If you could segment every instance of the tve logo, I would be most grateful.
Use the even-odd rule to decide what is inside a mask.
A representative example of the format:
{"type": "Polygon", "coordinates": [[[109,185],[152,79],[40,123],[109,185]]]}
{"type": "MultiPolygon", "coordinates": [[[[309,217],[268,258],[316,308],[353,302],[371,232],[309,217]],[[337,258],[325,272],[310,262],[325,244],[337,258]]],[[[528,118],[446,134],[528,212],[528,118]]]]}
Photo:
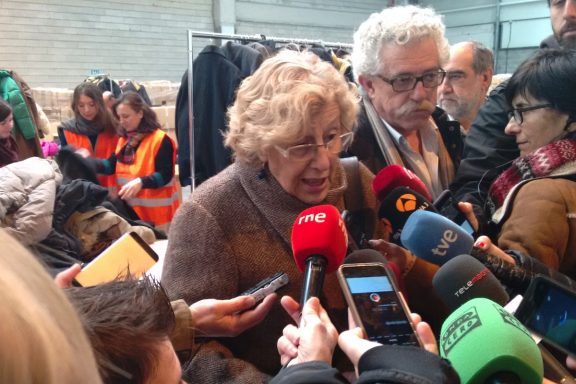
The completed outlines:
{"type": "Polygon", "coordinates": [[[458,237],[457,233],[451,230],[445,230],[439,244],[431,251],[434,255],[439,256],[445,256],[447,252],[450,247],[450,245],[457,241],[458,237]]]}

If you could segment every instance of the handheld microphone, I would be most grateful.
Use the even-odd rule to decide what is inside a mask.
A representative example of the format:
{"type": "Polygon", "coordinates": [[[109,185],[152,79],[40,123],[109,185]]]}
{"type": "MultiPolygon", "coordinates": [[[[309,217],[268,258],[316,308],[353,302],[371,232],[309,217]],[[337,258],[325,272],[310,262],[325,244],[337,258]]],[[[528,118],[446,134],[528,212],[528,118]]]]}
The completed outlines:
{"type": "Polygon", "coordinates": [[[393,262],[388,261],[384,255],[377,251],[373,249],[363,249],[352,252],[344,259],[344,264],[371,263],[381,263],[387,265],[394,274],[396,284],[401,292],[405,292],[404,282],[402,276],[401,272],[398,266],[393,262]]]}
{"type": "Polygon", "coordinates": [[[337,208],[331,205],[319,205],[307,209],[301,212],[296,219],[292,228],[291,242],[295,261],[299,269],[304,272],[304,278],[300,303],[301,309],[310,297],[319,297],[322,289],[325,273],[334,272],[342,263],[348,246],[347,241],[346,229],[337,208]]]}
{"type": "Polygon", "coordinates": [[[440,355],[449,360],[459,375],[462,383],[478,384],[476,383],[541,384],[543,377],[543,364],[540,352],[529,332],[521,323],[498,304],[485,298],[475,298],[462,305],[448,317],[442,326],[440,341],[440,355]]]}
{"type": "Polygon", "coordinates": [[[509,296],[502,285],[489,269],[480,262],[472,257],[467,255],[460,255],[445,263],[435,274],[432,281],[434,288],[441,299],[450,310],[454,310],[469,300],[480,297],[489,299],[503,306],[509,302],[509,296]]]}
{"type": "Polygon", "coordinates": [[[423,210],[417,210],[407,220],[401,235],[401,240],[403,245],[417,256],[434,264],[442,265],[449,260],[458,255],[470,253],[474,243],[474,239],[460,227],[448,219],[436,213],[423,210]]]}
{"type": "Polygon", "coordinates": [[[403,245],[417,256],[437,265],[442,265],[456,256],[462,254],[469,254],[484,264],[502,283],[520,293],[524,293],[536,274],[543,274],[565,285],[576,286],[575,282],[566,276],[541,263],[531,260],[525,266],[517,266],[508,262],[497,256],[493,255],[473,246],[474,239],[454,222],[440,215],[429,211],[417,210],[407,220],[401,234],[401,240],[403,245]]]}
{"type": "Polygon", "coordinates": [[[390,224],[392,232],[390,237],[390,241],[401,246],[400,236],[407,220],[416,210],[428,210],[433,212],[437,212],[433,205],[421,194],[412,190],[407,187],[397,187],[387,194],[380,204],[378,214],[378,219],[387,219],[390,224]]]}
{"type": "Polygon", "coordinates": [[[385,167],[380,170],[373,180],[372,187],[375,194],[379,201],[383,201],[390,192],[399,187],[406,187],[422,195],[428,201],[432,201],[432,196],[423,182],[411,171],[399,165],[393,164],[385,167]]]}

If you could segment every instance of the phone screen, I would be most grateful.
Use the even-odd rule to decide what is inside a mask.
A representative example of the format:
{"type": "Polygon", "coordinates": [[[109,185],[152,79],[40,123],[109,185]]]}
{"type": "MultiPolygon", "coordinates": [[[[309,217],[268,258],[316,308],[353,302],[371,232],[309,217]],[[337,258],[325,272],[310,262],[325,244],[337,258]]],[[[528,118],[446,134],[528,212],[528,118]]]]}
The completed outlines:
{"type": "Polygon", "coordinates": [[[351,264],[352,267],[343,266],[342,273],[350,296],[354,305],[353,311],[359,319],[369,339],[384,344],[395,344],[420,346],[401,298],[398,294],[384,267],[380,265],[363,266],[351,264]]]}
{"type": "Polygon", "coordinates": [[[551,282],[547,279],[539,278],[534,280],[534,286],[528,291],[523,303],[519,308],[516,315],[523,324],[542,337],[548,342],[558,347],[567,353],[576,356],[576,293],[568,289],[551,282]],[[528,295],[531,290],[532,294],[528,295]]]}

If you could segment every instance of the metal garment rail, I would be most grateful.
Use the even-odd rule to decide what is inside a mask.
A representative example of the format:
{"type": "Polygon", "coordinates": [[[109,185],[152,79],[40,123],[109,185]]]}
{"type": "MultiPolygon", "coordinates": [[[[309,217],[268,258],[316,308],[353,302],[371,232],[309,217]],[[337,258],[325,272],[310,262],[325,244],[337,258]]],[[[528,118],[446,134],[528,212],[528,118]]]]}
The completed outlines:
{"type": "Polygon", "coordinates": [[[195,167],[194,134],[193,94],[193,38],[202,38],[226,40],[234,40],[256,42],[263,40],[289,44],[290,43],[310,45],[318,45],[330,48],[352,48],[352,44],[347,43],[329,42],[324,42],[321,40],[299,39],[276,37],[271,37],[260,35],[225,34],[209,32],[188,30],[188,92],[189,134],[190,156],[190,163],[191,191],[193,192],[195,188],[195,167]]]}

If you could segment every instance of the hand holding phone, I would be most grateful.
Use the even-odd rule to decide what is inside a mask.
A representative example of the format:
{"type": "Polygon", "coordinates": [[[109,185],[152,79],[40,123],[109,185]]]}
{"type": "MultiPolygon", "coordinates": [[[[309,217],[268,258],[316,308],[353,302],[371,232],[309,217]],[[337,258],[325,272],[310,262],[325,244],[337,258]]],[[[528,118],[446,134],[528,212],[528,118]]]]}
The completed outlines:
{"type": "Polygon", "coordinates": [[[261,281],[251,288],[241,293],[241,296],[245,295],[249,295],[253,297],[256,301],[256,303],[264,299],[267,295],[276,291],[284,285],[288,284],[289,280],[288,275],[283,272],[278,272],[270,277],[265,279],[261,281]]]}
{"type": "Polygon", "coordinates": [[[338,271],[338,278],[354,321],[361,327],[369,340],[378,342],[382,344],[389,344],[423,346],[415,331],[408,308],[392,277],[390,270],[383,263],[359,263],[357,264],[343,264],[338,271]]]}

